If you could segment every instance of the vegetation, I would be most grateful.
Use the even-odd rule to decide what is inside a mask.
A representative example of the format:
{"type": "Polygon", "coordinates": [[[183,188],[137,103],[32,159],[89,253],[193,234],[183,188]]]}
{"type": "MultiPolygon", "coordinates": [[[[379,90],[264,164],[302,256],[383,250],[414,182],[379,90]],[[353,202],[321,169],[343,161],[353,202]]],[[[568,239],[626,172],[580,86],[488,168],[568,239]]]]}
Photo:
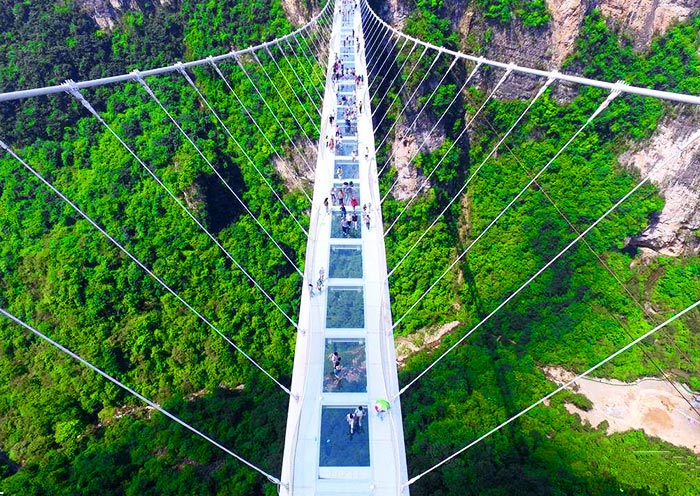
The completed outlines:
{"type": "MultiPolygon", "coordinates": [[[[487,92],[471,87],[457,99],[457,110],[443,117],[444,139],[437,151],[419,154],[413,163],[426,176],[432,173],[431,188],[414,202],[386,238],[389,269],[399,265],[390,282],[394,320],[404,316],[398,329],[402,333],[458,319],[462,323],[436,350],[413,356],[400,375],[404,385],[491,312],[639,181],[639,176],[616,166],[617,156],[632,143],[648,138],[661,120],[677,111],[669,105],[648,99],[620,97],[588,127],[483,237],[479,235],[540,168],[549,161],[608,95],[597,89],[580,89],[566,105],[547,91],[495,157],[488,160],[469,184],[463,196],[442,215],[411,254],[407,253],[527,106],[528,101],[491,100],[465,137],[458,134],[486,98],[487,92]],[[446,268],[462,253],[464,258],[438,282],[446,268]],[[412,306],[430,288],[423,301],[412,306]]],[[[540,370],[545,365],[560,365],[579,373],[697,299],[697,258],[669,259],[660,256],[651,265],[638,264],[638,255],[625,241],[642,231],[663,203],[653,188],[646,185],[586,236],[586,244],[578,243],[402,396],[410,476],[422,472],[554,389],[540,370]]],[[[636,432],[605,436],[605,427],[587,428],[562,408],[565,401],[587,408],[589,402],[577,395],[561,395],[546,408],[541,407],[414,484],[411,494],[609,494],[629,491],[635,494],[692,494],[697,486],[696,457],[687,450],[647,438],[636,432]]],[[[607,28],[598,11],[588,15],[567,69],[598,78],[697,94],[699,20],[672,28],[663,38],[656,39],[647,53],[635,52],[607,28]]],[[[696,334],[697,311],[600,369],[596,375],[626,380],[673,371],[675,379],[698,384],[700,340],[696,334]]],[[[407,126],[438,83],[439,75],[424,84],[413,114],[382,105],[377,113],[387,115],[377,134],[391,133],[388,143],[404,132],[391,127],[394,122],[407,126]]],[[[445,81],[451,88],[441,95],[441,106],[426,111],[435,122],[472,68],[459,66],[445,81]]],[[[407,204],[388,197],[383,206],[385,227],[390,225],[407,204]]],[[[420,81],[399,63],[392,70],[402,71],[397,81],[411,79],[403,93],[408,96],[420,81]]],[[[427,7],[417,3],[417,11],[408,16],[406,30],[418,27],[427,7]]],[[[392,171],[380,180],[385,193],[397,178],[392,171]]],[[[484,78],[495,82],[502,74],[485,70],[484,78]]],[[[380,150],[380,165],[391,156],[380,150]]]]}
{"type": "MultiPolygon", "coordinates": [[[[280,467],[287,396],[10,156],[0,156],[0,305],[275,475],[280,467]]],[[[663,203],[652,187],[645,187],[561,258],[402,397],[410,474],[418,474],[553,389],[540,370],[546,364],[582,371],[692,301],[700,291],[699,259],[659,259],[642,265],[624,240],[640,232],[663,203]],[[600,264],[600,256],[622,284],[600,264]]],[[[455,319],[462,323],[437,349],[409,359],[399,381],[405,385],[577,236],[571,227],[584,230],[640,179],[616,166],[616,157],[632,142],[645,139],[672,109],[653,100],[619,97],[567,150],[509,212],[436,284],[444,269],[467,248],[536,171],[544,165],[607,96],[599,90],[581,90],[566,106],[547,91],[496,157],[492,158],[391,277],[392,309],[396,320],[432,285],[437,284],[398,326],[401,333],[455,319]]],[[[8,494],[275,494],[275,488],[264,479],[6,320],[0,320],[0,490],[8,494]]],[[[0,105],[0,136],[126,248],[283,383],[289,383],[295,329],[110,134],[68,95],[0,105]]],[[[74,3],[7,1],[0,6],[0,91],[110,75],[218,53],[266,40],[290,29],[278,1],[183,3],[125,15],[113,32],[99,30],[74,3]]],[[[586,399],[569,393],[532,412],[413,485],[411,494],[692,494],[699,482],[692,453],[633,432],[608,436],[565,413],[564,401],[588,408],[586,399]]],[[[239,99],[252,110],[276,150],[261,138],[224,82],[208,67],[189,73],[235,137],[231,139],[190,86],[177,74],[148,79],[149,85],[214,166],[302,270],[305,239],[300,228],[275,199],[250,162],[263,172],[303,224],[308,204],[298,185],[290,189],[276,173],[272,158],[296,162],[279,122],[297,138],[316,130],[272,60],[266,54],[259,57],[270,79],[251,58],[241,62],[271,104],[276,119],[261,105],[246,74],[233,62],[220,64],[239,99]]],[[[137,83],[83,92],[99,113],[289,315],[296,316],[302,280],[199,155],[137,83]]],[[[487,95],[474,86],[461,94],[443,119],[444,141],[436,152],[421,154],[414,163],[426,176],[437,167],[428,190],[408,210],[386,239],[389,267],[395,267],[528,104],[522,100],[490,102],[467,136],[459,133],[487,95]]],[[[600,78],[700,94],[699,20],[675,27],[642,55],[619,41],[595,11],[587,17],[569,68],[600,78]]],[[[695,312],[600,370],[599,375],[627,380],[657,373],[656,363],[700,389],[700,319],[695,312]]],[[[433,61],[405,51],[382,81],[379,135],[411,117],[412,107],[393,104],[422,84],[418,106],[436,89],[428,116],[432,123],[448,106],[471,67],[458,66],[440,88],[418,77],[433,61]]],[[[458,46],[442,0],[418,1],[406,21],[406,30],[437,45],[458,46]]],[[[476,0],[486,18],[538,28],[549,21],[543,2],[476,0]]],[[[332,292],[328,319],[340,327],[362,327],[363,300],[356,292],[332,292]]],[[[321,82],[322,70],[301,56],[291,61],[305,77],[308,92],[321,82]]],[[[389,198],[383,205],[386,226],[406,203],[389,198]]],[[[438,59],[432,72],[444,75],[451,61],[438,59]]],[[[381,180],[385,192],[397,177],[393,168],[381,180]]]]}

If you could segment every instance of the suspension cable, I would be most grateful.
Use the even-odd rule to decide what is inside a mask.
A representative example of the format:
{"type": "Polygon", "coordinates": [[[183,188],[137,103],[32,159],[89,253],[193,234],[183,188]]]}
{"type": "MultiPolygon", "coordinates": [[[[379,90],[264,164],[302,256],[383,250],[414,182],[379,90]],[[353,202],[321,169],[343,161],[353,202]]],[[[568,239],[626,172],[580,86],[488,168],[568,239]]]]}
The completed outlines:
{"type": "MultiPolygon", "coordinates": [[[[239,50],[233,50],[228,53],[212,57],[217,62],[235,58],[247,54],[253,54],[257,51],[277,44],[289,38],[293,38],[308,30],[329,13],[332,2],[328,1],[318,14],[302,27],[288,34],[260,44],[239,50]]],[[[63,84],[4,93],[0,93],[0,102],[60,93],[65,91],[63,84]]],[[[77,82],[75,84],[78,89],[83,89],[102,86],[135,80],[133,74],[129,73],[115,76],[77,82]]],[[[208,64],[208,60],[204,58],[198,60],[146,70],[141,72],[142,78],[176,72],[180,67],[189,68],[208,64]]]]}
{"type": "MultiPolygon", "coordinates": [[[[427,141],[443,119],[463,92],[466,87],[481,67],[481,64],[477,63],[463,83],[443,112],[439,118],[434,124],[431,129],[424,138],[421,144],[421,147],[427,143],[427,141]]],[[[380,170],[378,175],[381,175],[391,162],[391,160],[387,160],[380,170]]],[[[391,191],[398,181],[398,177],[389,189],[391,191]]],[[[409,162],[413,160],[416,157],[418,152],[415,152],[409,162]]]]}
{"type": "MultiPolygon", "coordinates": [[[[302,88],[308,99],[313,105],[320,117],[321,111],[315,101],[315,100],[308,91],[304,82],[299,76],[293,65],[291,63],[289,59],[283,51],[281,46],[278,45],[277,47],[282,57],[285,61],[289,67],[296,78],[299,85],[302,88]]],[[[270,50],[266,50],[269,56],[272,57],[272,54],[270,50]]],[[[317,92],[317,95],[321,101],[323,100],[317,92]]]]}
{"type": "MultiPolygon", "coordinates": [[[[649,320],[654,324],[658,323],[657,319],[648,311],[627,287],[601,256],[585,238],[582,238],[582,243],[593,255],[604,269],[605,271],[609,273],[628,296],[649,320]]],[[[681,399],[686,402],[693,411],[700,417],[700,411],[680,390],[676,384],[663,369],[643,345],[640,349],[646,358],[658,370],[661,375],[678,394],[681,399]]],[[[560,208],[542,185],[536,180],[535,185],[542,193],[552,206],[575,234],[579,235],[580,231],[560,208]]],[[[608,314],[620,327],[630,339],[634,339],[632,334],[618,316],[606,308],[608,314]]],[[[506,148],[509,153],[527,174],[531,176],[531,171],[524,165],[516,153],[506,143],[506,148]]],[[[673,340],[673,344],[679,354],[685,357],[690,366],[692,362],[687,354],[673,340]]],[[[486,119],[484,120],[495,133],[496,131],[491,122],[486,119]]]]}
{"type": "MultiPolygon", "coordinates": [[[[393,46],[388,50],[386,52],[382,62],[379,68],[375,73],[382,76],[380,81],[379,78],[374,78],[370,83],[368,80],[368,86],[367,88],[370,99],[373,99],[377,92],[381,87],[389,71],[384,71],[384,67],[387,61],[393,60],[392,53],[396,48],[396,46],[401,38],[396,37],[393,46]]],[[[408,39],[403,39],[403,42],[396,53],[398,57],[403,50],[404,46],[408,43],[408,39]]],[[[371,69],[368,69],[368,73],[370,71],[375,72],[376,66],[371,69]]]]}
{"type": "Polygon", "coordinates": [[[552,83],[554,79],[548,79],[546,83],[540,87],[539,91],[531,101],[527,107],[520,115],[486,157],[475,171],[470,176],[465,183],[460,189],[452,198],[448,204],[430,225],[421,235],[418,239],[409,249],[400,260],[392,269],[387,276],[391,277],[399,267],[439,220],[463,192],[471,181],[486,163],[498,150],[505,141],[519,124],[535,103],[552,83]]]}
{"type": "MultiPolygon", "coordinates": [[[[320,83],[317,79],[315,82],[310,73],[306,70],[305,62],[310,61],[307,57],[303,57],[299,55],[289,41],[290,40],[286,40],[287,45],[298,64],[305,77],[304,80],[310,82],[312,88],[316,95],[316,97],[312,97],[307,90],[307,95],[312,102],[317,97],[319,101],[323,101],[323,98],[319,92],[317,85],[320,83]]],[[[282,53],[289,66],[294,70],[292,65],[289,60],[289,56],[283,51],[282,46],[279,46],[280,53],[282,53]]],[[[312,66],[316,64],[316,59],[312,57],[313,59],[312,66]]]]}
{"type": "MultiPolygon", "coordinates": [[[[406,101],[408,102],[412,102],[416,94],[427,78],[430,72],[439,59],[442,54],[443,53],[439,52],[437,54],[419,82],[415,87],[413,91],[406,101]]],[[[380,143],[375,149],[378,150],[382,147],[391,132],[404,114],[408,107],[409,104],[402,106],[396,118],[392,123],[389,129],[380,143]]],[[[410,76],[410,73],[404,84],[394,97],[389,107],[391,108],[402,91],[410,76]]],[[[379,128],[388,114],[388,108],[386,113],[385,111],[379,122],[375,127],[379,128]]],[[[420,109],[426,108],[424,104],[420,109]]]]}
{"type": "MultiPolygon", "coordinates": [[[[313,170],[307,160],[305,156],[298,146],[293,138],[289,134],[285,126],[283,126],[276,114],[260,91],[256,83],[251,78],[242,61],[238,58],[235,58],[239,67],[243,72],[252,86],[258,96],[288,140],[296,151],[298,156],[299,156],[306,166],[309,173],[313,174],[313,170]]],[[[293,113],[292,116],[304,135],[311,146],[313,147],[313,144],[303,128],[296,119],[293,113]]]]}
{"type": "Polygon", "coordinates": [[[648,175],[585,230],[580,234],[532,276],[526,281],[513,293],[509,296],[500,304],[477,324],[472,328],[453,345],[442,354],[416,377],[400,390],[396,396],[397,397],[402,394],[438,363],[448,354],[477,330],[502,308],[524,290],[533,281],[541,274],[553,264],[581,239],[593,229],[638,190],[650,180],[650,175],[648,175]]]}
{"type": "MultiPolygon", "coordinates": [[[[618,89],[624,93],[633,94],[684,103],[700,104],[700,96],[670,92],[628,85],[621,88],[615,83],[561,73],[555,70],[549,71],[534,69],[466,54],[429,43],[406,34],[394,28],[388,24],[375,13],[368,4],[367,11],[389,30],[399,37],[409,40],[432,49],[475,62],[482,58],[484,64],[506,70],[510,65],[514,72],[528,74],[545,78],[551,78],[585,86],[591,86],[610,91],[618,89]]],[[[367,0],[363,0],[367,4],[367,0]]]]}
{"type": "MultiPolygon", "coordinates": [[[[307,117],[311,123],[316,132],[319,133],[320,132],[317,125],[315,120],[311,116],[295,90],[293,86],[280,66],[270,51],[266,48],[265,50],[268,56],[272,61],[279,74],[282,76],[288,87],[301,107],[304,113],[307,117]]],[[[318,108],[312,100],[311,102],[319,113],[318,108]]],[[[256,54],[254,54],[256,59],[260,63],[259,59],[256,54]]]]}
{"type": "MultiPolygon", "coordinates": [[[[281,388],[285,392],[291,396],[290,390],[283,385],[229,338],[182,297],[114,238],[66,196],[13,151],[10,147],[0,140],[0,147],[5,150],[31,173],[65,202],[121,251],[186,307],[204,323],[213,330],[281,388]]],[[[254,283],[290,322],[295,328],[299,327],[246,271],[234,261],[238,266],[254,283]]]]}
{"type": "MultiPolygon", "coordinates": [[[[211,65],[234,97],[240,106],[273,151],[282,164],[286,163],[276,148],[272,143],[258,122],[234,90],[232,86],[222,72],[216,63],[212,59],[211,65]]],[[[282,204],[290,215],[294,219],[308,238],[308,232],[299,222],[287,206],[281,199],[271,185],[268,186],[282,204]]],[[[299,188],[310,203],[313,202],[295,174],[292,174],[299,188]]],[[[262,176],[266,182],[268,181],[262,176]]]]}
{"type": "MultiPolygon", "coordinates": [[[[219,179],[229,191],[237,200],[250,216],[263,231],[287,260],[300,276],[304,277],[302,272],[286,253],[274,238],[270,232],[266,229],[240,197],[233,189],[189,136],[184,131],[175,120],[152,91],[143,78],[138,75],[137,80],[147,92],[167,115],[219,179]]],[[[229,130],[183,68],[182,74],[226,131],[228,135],[239,148],[247,159],[252,163],[254,163],[246,151],[239,143],[229,130]]],[[[77,89],[75,98],[84,99],[77,89]]],[[[300,224],[302,231],[306,232],[300,224]]]]}
{"type": "MultiPolygon", "coordinates": [[[[289,105],[286,98],[282,95],[273,78],[268,73],[261,61],[256,54],[252,54],[253,58],[262,70],[265,78],[273,87],[278,97],[294,120],[306,138],[312,149],[315,146],[313,140],[310,139],[308,134],[305,129],[299,121],[296,115],[292,110],[289,105]]],[[[239,64],[242,67],[242,62],[238,58],[239,64]]],[[[256,85],[256,92],[258,90],[256,85]]],[[[318,129],[316,129],[317,133],[318,129]]]]}
{"type": "MultiPolygon", "coordinates": [[[[414,303],[394,324],[392,328],[395,328],[445,276],[468,252],[481,237],[483,237],[490,229],[530,187],[538,177],[544,173],[549,167],[566,149],[591,122],[604,110],[609,106],[610,102],[620,94],[620,91],[615,90],[603,101],[592,115],[587,120],[559,150],[554,156],[520,192],[516,196],[469,245],[450,265],[439,277],[414,303]]],[[[621,81],[617,84],[622,85],[621,81]]]]}
{"type": "MultiPolygon", "coordinates": [[[[428,175],[426,179],[429,180],[437,170],[467,131],[475,120],[480,114],[487,104],[492,98],[503,83],[511,73],[509,70],[505,73],[488,96],[482,103],[482,104],[466,124],[455,140],[454,140],[435,166],[428,175]]],[[[382,204],[391,191],[398,183],[399,178],[397,178],[382,198],[381,200],[382,204]]],[[[398,216],[392,223],[388,229],[384,234],[386,236],[398,220],[398,216]]],[[[411,159],[412,161],[419,152],[420,148],[417,148],[416,152],[411,159]]],[[[416,197],[419,190],[417,189],[411,200],[416,197]]],[[[399,216],[406,210],[407,206],[405,206],[399,216]]],[[[425,137],[423,144],[426,141],[427,137],[425,137]]]]}
{"type": "Polygon", "coordinates": [[[281,481],[234,452],[224,446],[215,440],[168,411],[156,403],[142,395],[91,363],[47,336],[4,309],[0,307],[0,313],[11,321],[37,336],[72,358],[86,366],[106,379],[139,399],[171,420],[179,424],[206,441],[250,468],[261,474],[274,484],[281,485],[281,481]]]}
{"type": "Polygon", "coordinates": [[[550,393],[546,395],[500,424],[437,464],[407,481],[402,487],[406,487],[412,484],[427,474],[447,463],[459,455],[503,428],[541,404],[544,403],[558,393],[571,386],[577,381],[585,377],[594,371],[658,331],[699,306],[700,306],[700,299],[684,309],[621,348],[588,369],[562,385],[550,393]]]}
{"type": "MultiPolygon", "coordinates": [[[[429,181],[432,176],[437,170],[457,144],[486,106],[491,100],[500,87],[510,75],[512,71],[506,71],[489,95],[482,103],[482,104],[466,124],[458,136],[451,144],[446,152],[442,156],[439,161],[425,179],[429,181]]],[[[417,189],[399,214],[389,227],[384,234],[386,236],[409,206],[416,197],[419,190],[417,189]]],[[[396,180],[386,193],[382,199],[382,203],[397,183],[396,180]]],[[[416,153],[411,160],[418,154],[416,153]]]]}
{"type": "MultiPolygon", "coordinates": [[[[372,113],[372,118],[380,107],[390,90],[397,78],[402,74],[405,67],[418,45],[414,44],[406,57],[394,76],[386,87],[386,90],[377,103],[374,107],[372,113]]],[[[420,59],[425,52],[425,48],[424,50],[418,58],[420,59]]]]}

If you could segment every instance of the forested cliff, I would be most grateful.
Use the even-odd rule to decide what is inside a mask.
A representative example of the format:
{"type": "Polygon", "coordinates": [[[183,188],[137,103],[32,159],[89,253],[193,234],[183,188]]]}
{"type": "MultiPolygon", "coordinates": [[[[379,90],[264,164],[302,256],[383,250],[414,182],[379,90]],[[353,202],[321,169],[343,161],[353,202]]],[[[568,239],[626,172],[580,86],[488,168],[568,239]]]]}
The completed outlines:
{"type": "MultiPolygon", "coordinates": [[[[409,471],[419,473],[553,389],[541,368],[556,364],[580,372],[699,297],[698,222],[698,114],[694,109],[638,98],[621,98],[562,156],[502,222],[478,243],[396,330],[405,336],[449,322],[458,321],[436,346],[407,358],[399,379],[403,385],[478,322],[615,201],[622,197],[654,163],[666,163],[654,180],[577,246],[403,396],[409,471]]],[[[274,474],[279,471],[288,397],[7,154],[0,158],[0,305],[274,474]]],[[[275,494],[275,486],[3,318],[0,322],[0,490],[8,494],[275,494]]],[[[116,140],[72,98],[62,95],[1,105],[0,137],[209,319],[286,384],[290,380],[295,329],[173,202],[116,140]]],[[[277,251],[138,84],[84,92],[87,98],[289,315],[295,316],[303,283],[284,255],[303,269],[305,236],[251,167],[251,162],[268,174],[290,208],[306,226],[308,177],[279,177],[280,159],[254,132],[242,111],[216,75],[202,69],[192,75],[221,112],[242,147],[229,140],[194,92],[176,76],[158,77],[151,84],[205,153],[283,247],[277,251]]],[[[636,10],[619,1],[394,0],[372,4],[387,21],[433,43],[496,59],[662,89],[700,94],[698,1],[641,2],[636,10]]],[[[0,92],[99,77],[227,52],[290,32],[319,7],[313,3],[269,0],[250,2],[64,2],[7,0],[0,5],[0,92]]],[[[696,456],[690,451],[635,432],[606,435],[604,427],[593,430],[565,411],[565,401],[586,407],[586,398],[567,392],[412,486],[412,494],[694,494],[699,482],[696,456]]],[[[393,269],[522,110],[538,87],[524,77],[508,81],[462,140],[456,136],[501,75],[487,69],[465,90],[436,133],[427,134],[465,74],[446,80],[441,96],[410,134],[406,123],[418,112],[409,101],[405,117],[383,104],[381,134],[398,118],[389,143],[421,152],[413,162],[398,163],[381,179],[384,190],[398,178],[401,187],[384,203],[385,226],[395,219],[417,186],[426,187],[387,239],[388,263],[393,269]],[[425,178],[453,142],[458,144],[430,181],[425,178]]],[[[559,85],[544,95],[509,145],[491,160],[390,279],[394,317],[402,316],[594,109],[604,92],[559,85]]],[[[662,373],[700,390],[700,317],[696,311],[603,368],[598,375],[625,380],[662,373]]],[[[258,105],[251,84],[233,63],[225,68],[238,95],[251,107],[258,105]]],[[[304,110],[290,97],[290,112],[278,103],[274,110],[284,123],[304,110]]],[[[281,143],[282,131],[269,116],[260,123],[281,143]]],[[[298,169],[291,149],[280,150],[281,162],[298,169]]],[[[299,58],[294,63],[310,71],[311,61],[299,58]]],[[[293,134],[303,148],[302,131],[293,134]]],[[[273,89],[261,78],[263,92],[273,89]]]]}

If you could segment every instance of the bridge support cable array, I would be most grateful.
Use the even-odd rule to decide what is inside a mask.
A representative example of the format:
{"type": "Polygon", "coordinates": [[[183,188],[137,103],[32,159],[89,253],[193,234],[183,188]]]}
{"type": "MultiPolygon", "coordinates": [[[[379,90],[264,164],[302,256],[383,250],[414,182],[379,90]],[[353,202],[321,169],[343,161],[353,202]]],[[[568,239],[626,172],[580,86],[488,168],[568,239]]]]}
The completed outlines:
{"type": "Polygon", "coordinates": [[[619,96],[620,91],[613,91],[599,106],[586,121],[558,151],[521,190],[501,211],[479,234],[467,247],[429,287],[394,324],[394,329],[454,267],[470,250],[527,191],[534,183],[575,140],[593,121],[597,116],[607,108],[612,100],[619,96]]]}
{"type": "MultiPolygon", "coordinates": [[[[423,232],[392,269],[389,273],[390,278],[395,272],[410,255],[422,240],[462,194],[467,187],[483,167],[490,158],[494,156],[506,140],[519,125],[522,120],[547,89],[554,82],[550,78],[538,91],[525,109],[515,121],[477,168],[472,172],[463,185],[451,199],[446,206],[427,228],[423,232]]],[[[392,225],[398,220],[412,202],[417,196],[417,191],[409,200],[401,211],[392,225]]],[[[390,231],[391,225],[385,234],[385,235],[390,231]]]]}
{"type": "MultiPolygon", "coordinates": [[[[229,91],[234,97],[245,114],[254,125],[267,144],[281,163],[285,162],[277,148],[272,142],[248,108],[243,102],[233,88],[229,81],[215,62],[211,60],[211,65],[217,74],[223,82],[229,91]]],[[[277,194],[273,187],[268,184],[268,186],[282,204],[286,210],[299,226],[308,238],[308,231],[304,228],[293,214],[289,208],[277,194]]],[[[292,175],[295,179],[296,185],[311,204],[311,199],[303,186],[293,173],[292,175]]],[[[264,175],[261,175],[267,184],[268,182],[264,175]]]]}
{"type": "Polygon", "coordinates": [[[156,403],[142,395],[93,364],[47,336],[3,308],[0,308],[0,314],[16,324],[22,327],[80,363],[84,365],[125,391],[139,399],[171,420],[177,423],[225,453],[233,457],[240,462],[264,476],[272,483],[279,485],[281,481],[223,445],[173,414],[169,412],[156,403]]]}
{"type": "MultiPolygon", "coordinates": [[[[429,180],[442,164],[457,144],[471,127],[473,123],[481,113],[486,106],[492,99],[500,87],[512,72],[506,71],[499,81],[475,113],[471,117],[459,134],[452,142],[449,147],[429,174],[426,179],[429,180]]],[[[385,232],[385,236],[389,233],[405,209],[405,207],[385,232]]],[[[398,178],[387,191],[382,199],[382,203],[390,193],[394,186],[398,183],[398,178]]],[[[416,152],[411,160],[419,153],[420,147],[416,152]]],[[[417,191],[412,197],[410,203],[417,195],[417,191]]],[[[474,70],[470,76],[474,74],[474,70]]]]}
{"type": "MultiPolygon", "coordinates": [[[[639,309],[648,321],[655,325],[659,324],[659,319],[645,307],[623,282],[611,267],[593,247],[586,238],[582,238],[581,242],[594,257],[600,265],[615,281],[620,287],[622,291],[639,309]]],[[[639,347],[645,357],[654,367],[668,384],[700,419],[700,409],[680,390],[678,386],[652,355],[647,350],[648,342],[642,342],[639,347]]],[[[535,181],[534,185],[543,195],[576,236],[582,233],[557,204],[545,188],[539,181],[535,181]]],[[[630,339],[635,339],[633,335],[628,328],[616,314],[606,307],[604,307],[607,313],[620,327],[630,339]]],[[[533,176],[531,172],[509,145],[505,145],[508,152],[528,176],[533,176]]],[[[688,364],[692,368],[692,361],[686,352],[679,347],[678,343],[674,340],[673,345],[680,356],[684,357],[688,364]]],[[[689,141],[680,146],[679,150],[684,150],[689,144],[700,136],[691,136],[689,141]]],[[[485,120],[492,131],[497,132],[489,120],[485,120]]]]}
{"type": "MultiPolygon", "coordinates": [[[[322,26],[321,20],[328,15],[332,7],[332,2],[328,1],[318,14],[302,27],[288,34],[261,44],[238,50],[233,50],[228,53],[212,57],[215,62],[234,60],[238,57],[256,52],[283,42],[288,39],[297,37],[310,30],[317,25],[322,26]]],[[[0,94],[0,102],[9,101],[61,93],[65,91],[64,86],[61,84],[45,87],[9,92],[0,94]]],[[[182,63],[181,62],[167,66],[141,71],[140,76],[147,77],[177,72],[181,68],[188,69],[209,64],[209,57],[182,63]]],[[[121,75],[75,82],[77,90],[103,86],[135,80],[134,74],[128,73],[121,75]]]]}
{"type": "Polygon", "coordinates": [[[658,167],[657,163],[638,184],[612,206],[602,215],[587,228],[582,232],[556,255],[552,258],[541,268],[476,325],[472,328],[453,345],[411,381],[400,390],[399,395],[404,392],[414,384],[448,354],[485,323],[494,315],[528,286],[533,281],[566,253],[592,230],[642,187],[648,183],[658,167]]]}
{"type": "MultiPolygon", "coordinates": [[[[248,214],[272,242],[282,255],[297,272],[299,275],[303,275],[301,271],[296,264],[286,253],[267,229],[262,224],[255,215],[228,183],[195,142],[184,130],[155,94],[146,81],[137,74],[137,81],[144,89],[149,96],[159,107],[165,114],[219,179],[226,188],[234,197],[248,214]]],[[[183,73],[190,85],[194,87],[200,97],[216,118],[227,134],[262,178],[277,199],[284,207],[303,232],[308,235],[306,231],[279,196],[272,186],[259,169],[251,158],[201,93],[187,73],[183,73]]],[[[90,105],[89,109],[97,118],[97,113],[90,105]]],[[[76,98],[85,99],[80,94],[76,91],[76,98]]],[[[102,119],[98,117],[100,121],[104,123],[102,119]]]]}
{"type": "MultiPolygon", "coordinates": [[[[297,155],[304,163],[309,173],[312,174],[313,170],[302,150],[300,150],[294,139],[289,134],[285,126],[280,121],[275,112],[271,107],[258,87],[258,83],[254,82],[244,64],[239,58],[236,58],[238,65],[255,91],[258,97],[273,118],[288,140],[292,145],[297,153],[297,155]]],[[[286,108],[291,114],[298,127],[302,132],[309,144],[313,147],[313,144],[308,135],[297,119],[295,115],[287,105],[286,108]]]]}
{"type": "Polygon", "coordinates": [[[553,391],[538,400],[473,441],[467,445],[425,471],[413,477],[407,482],[407,486],[412,484],[429,473],[446,464],[472,447],[484,440],[529,412],[533,409],[549,400],[558,393],[574,385],[578,381],[585,377],[626,351],[635,346],[681,317],[700,306],[700,299],[693,303],[655,327],[637,338],[588,369],[558,387],[553,391]]]}
{"type": "MultiPolygon", "coordinates": [[[[220,330],[209,320],[166,283],[95,221],[44,177],[24,160],[16,154],[12,148],[0,140],[0,148],[4,149],[28,171],[73,209],[78,214],[152,278],[164,289],[173,296],[201,321],[222,338],[238,352],[288,394],[291,394],[290,390],[280,382],[220,330]]],[[[295,328],[296,324],[260,285],[236,262],[232,260],[238,267],[253,283],[276,307],[295,328]]]]}
{"type": "Polygon", "coordinates": [[[700,104],[700,96],[658,90],[628,85],[621,87],[615,82],[604,81],[567,74],[555,70],[547,71],[525,67],[510,63],[505,63],[452,50],[426,42],[406,34],[390,26],[377,15],[368,4],[368,0],[360,0],[361,7],[368,15],[373,17],[396,36],[428,48],[477,63],[480,62],[485,65],[506,70],[510,68],[513,72],[573,83],[577,85],[595,87],[610,91],[618,90],[624,93],[651,97],[659,99],[697,105],[700,104]]]}
{"type": "Polygon", "coordinates": [[[321,124],[313,203],[305,265],[308,288],[302,294],[291,390],[295,399],[289,403],[280,491],[284,495],[352,494],[358,496],[407,496],[407,472],[391,319],[381,216],[370,99],[367,89],[364,32],[359,12],[352,1],[343,0],[336,5],[321,124]]]}
{"type": "MultiPolygon", "coordinates": [[[[440,116],[435,122],[427,134],[422,141],[421,144],[413,154],[409,160],[409,163],[413,161],[420,151],[421,148],[426,145],[433,133],[438,127],[447,114],[453,107],[467,86],[481,67],[481,65],[477,63],[472,69],[467,77],[461,85],[450,102],[440,116]]],[[[392,164],[393,157],[390,157],[383,165],[379,172],[380,177],[384,172],[384,170],[392,164]]],[[[395,187],[398,182],[398,178],[397,178],[382,199],[382,203],[390,191],[395,187]]],[[[421,109],[421,111],[428,106],[431,100],[429,98],[421,109]]],[[[417,122],[418,115],[417,115],[413,125],[417,122]]]]}

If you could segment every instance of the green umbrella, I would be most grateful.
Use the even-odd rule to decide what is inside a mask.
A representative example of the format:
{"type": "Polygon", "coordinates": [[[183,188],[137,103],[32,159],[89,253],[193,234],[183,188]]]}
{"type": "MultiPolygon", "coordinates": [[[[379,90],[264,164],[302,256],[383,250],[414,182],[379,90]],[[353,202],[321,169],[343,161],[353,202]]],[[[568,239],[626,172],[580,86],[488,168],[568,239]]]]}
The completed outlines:
{"type": "Polygon", "coordinates": [[[376,412],[385,412],[390,408],[390,404],[387,400],[383,399],[378,399],[375,403],[374,407],[376,412]]]}

